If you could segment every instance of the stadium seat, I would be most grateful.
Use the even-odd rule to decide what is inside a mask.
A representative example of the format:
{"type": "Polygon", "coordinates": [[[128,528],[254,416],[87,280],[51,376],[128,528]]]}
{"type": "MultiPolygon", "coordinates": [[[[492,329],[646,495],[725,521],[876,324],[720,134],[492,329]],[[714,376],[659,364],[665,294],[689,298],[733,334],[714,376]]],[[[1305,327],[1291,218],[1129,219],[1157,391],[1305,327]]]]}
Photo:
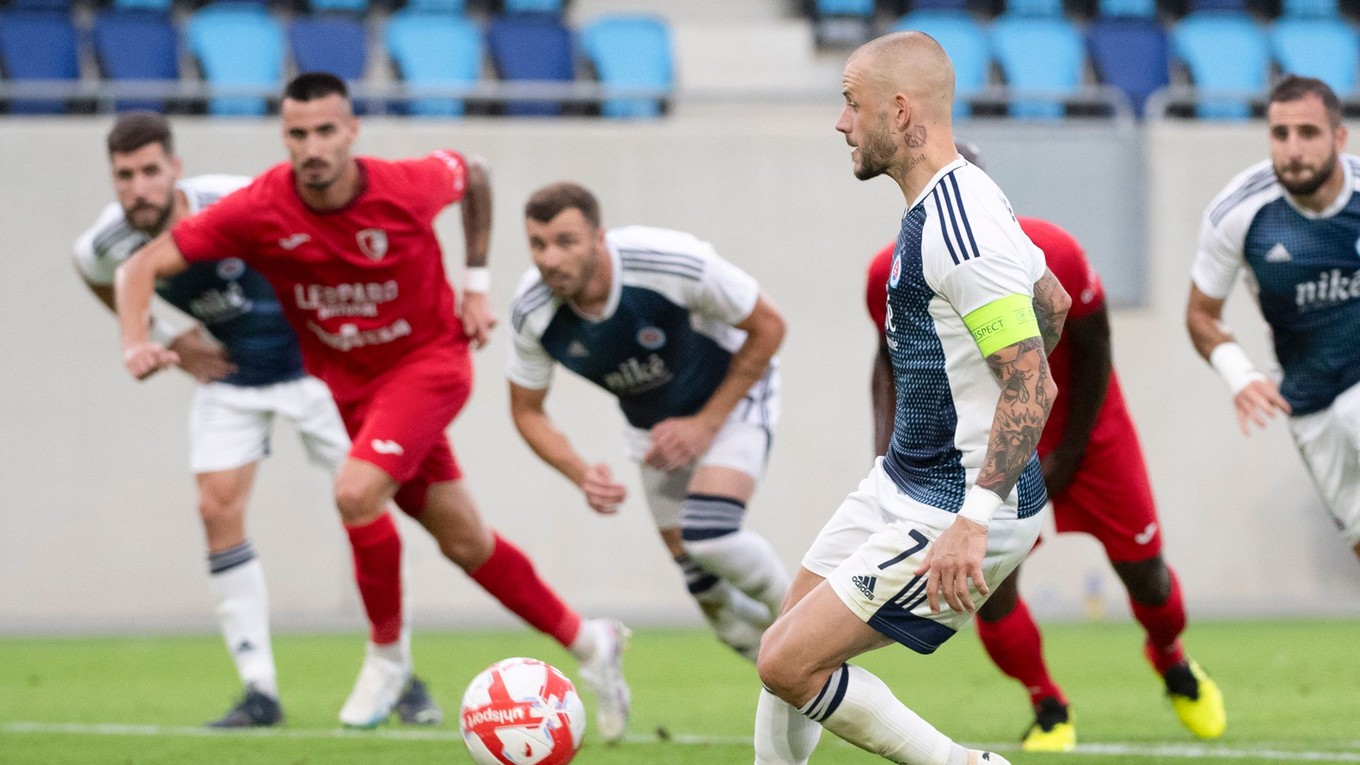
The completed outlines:
{"type": "Polygon", "coordinates": [[[408,0],[403,10],[414,12],[422,12],[463,16],[466,12],[466,0],[408,0]]]}
{"type": "MultiPolygon", "coordinates": [[[[1028,91],[1058,94],[1075,94],[1081,89],[1085,63],[1083,39],[1073,23],[1061,17],[1022,16],[1005,13],[991,23],[992,51],[1009,89],[1021,95],[1028,91]]],[[[1049,99],[1031,101],[1020,98],[1011,101],[1010,115],[1021,118],[1062,118],[1065,114],[1065,106],[1061,100],[1049,99]]]]}
{"type": "MultiPolygon", "coordinates": [[[[499,79],[509,82],[572,82],[576,78],[571,34],[559,17],[548,14],[518,14],[502,16],[491,21],[487,30],[487,45],[493,67],[499,79]]],[[[511,101],[503,104],[503,113],[516,116],[559,116],[563,110],[562,103],[547,101],[511,101]]]]}
{"type": "Polygon", "coordinates": [[[118,10],[143,10],[156,11],[168,14],[171,10],[172,4],[171,0],[112,0],[111,7],[118,10]]]}
{"type": "Polygon", "coordinates": [[[1339,18],[1283,17],[1277,20],[1270,31],[1270,39],[1275,58],[1283,72],[1322,79],[1342,98],[1355,92],[1357,84],[1357,69],[1360,65],[1360,40],[1355,29],[1339,18]]]}
{"type": "Polygon", "coordinates": [[[313,12],[325,12],[336,11],[359,15],[366,13],[368,9],[368,0],[307,0],[308,8],[313,12]]]}
{"type": "MultiPolygon", "coordinates": [[[[190,50],[197,59],[204,79],[210,86],[277,88],[282,78],[284,55],[284,34],[280,25],[263,6],[250,3],[222,2],[205,6],[197,11],[188,19],[187,32],[190,50]]],[[[210,114],[226,116],[262,115],[268,111],[268,98],[260,96],[220,96],[209,99],[208,110],[210,114]]]]}
{"type": "MultiPolygon", "coordinates": [[[[667,22],[661,17],[642,14],[610,14],[595,18],[580,30],[581,47],[594,68],[598,80],[606,86],[661,89],[669,93],[674,85],[670,31],[667,22]]],[[[665,100],[647,99],[606,99],[601,108],[602,115],[611,118],[643,118],[660,116],[666,108],[665,100]]]]}
{"type": "Polygon", "coordinates": [[[503,0],[503,12],[507,15],[530,13],[543,13],[561,15],[564,9],[564,0],[503,0]]]}
{"type": "Polygon", "coordinates": [[[1250,97],[1265,92],[1270,61],[1270,53],[1266,35],[1244,11],[1224,10],[1195,10],[1171,26],[1171,46],[1173,55],[1185,65],[1197,91],[1217,98],[1199,103],[1196,109],[1198,116],[1213,119],[1245,119],[1251,116],[1250,97]]]}
{"type": "Polygon", "coordinates": [[[71,9],[71,0],[13,0],[9,3],[9,7],[13,9],[55,11],[70,13],[71,9]]]}
{"type": "Polygon", "coordinates": [[[928,8],[915,10],[901,17],[892,27],[892,31],[915,30],[923,32],[937,40],[949,56],[955,68],[956,94],[954,116],[961,119],[972,114],[972,107],[968,100],[969,96],[985,90],[988,84],[991,56],[986,32],[959,4],[958,9],[942,8],[928,8]]]}
{"type": "Polygon", "coordinates": [[[1005,15],[1041,18],[1059,18],[1063,16],[1062,0],[1005,0],[1005,15]]]}
{"type": "Polygon", "coordinates": [[[332,74],[349,82],[362,81],[367,63],[367,37],[363,22],[357,18],[341,15],[299,15],[294,18],[289,28],[288,37],[293,60],[299,72],[321,71],[332,74]]]}
{"type": "Polygon", "coordinates": [[[1157,14],[1156,0],[1097,0],[1097,16],[1105,18],[1128,18],[1155,19],[1157,14]]]}
{"type": "Polygon", "coordinates": [[[875,0],[814,0],[812,8],[813,14],[814,34],[819,45],[834,46],[850,46],[857,45],[867,40],[872,35],[875,9],[875,0]]]}
{"type": "MultiPolygon", "coordinates": [[[[388,51],[403,81],[412,88],[473,86],[481,77],[483,50],[482,37],[477,27],[467,19],[442,13],[422,12],[409,7],[391,14],[387,22],[385,37],[388,51]]],[[[458,116],[464,114],[467,104],[460,98],[419,98],[404,106],[402,110],[419,116],[458,116]]]]}
{"type": "MultiPolygon", "coordinates": [[[[76,82],[80,77],[76,30],[69,12],[17,9],[0,12],[0,68],[7,79],[16,82],[28,80],[62,80],[76,82]]],[[[58,114],[68,110],[65,99],[24,99],[12,99],[6,107],[10,114],[58,114]]]]}
{"type": "MultiPolygon", "coordinates": [[[[153,81],[172,86],[178,83],[180,76],[178,34],[167,13],[151,10],[113,10],[105,11],[96,16],[92,29],[94,55],[102,77],[111,81],[153,81]]],[[[116,110],[142,109],[164,111],[167,105],[165,99],[119,99],[114,104],[116,110]]]]}
{"type": "Polygon", "coordinates": [[[1142,117],[1147,96],[1169,84],[1169,45],[1165,29],[1153,18],[1128,16],[1124,17],[1098,17],[1087,26],[1088,50],[1098,81],[1116,87],[1125,93],[1136,115],[1142,117]]]}
{"type": "Polygon", "coordinates": [[[1338,17],[1339,9],[1337,0],[1283,0],[1281,7],[1281,17],[1286,18],[1334,19],[1338,17]]]}

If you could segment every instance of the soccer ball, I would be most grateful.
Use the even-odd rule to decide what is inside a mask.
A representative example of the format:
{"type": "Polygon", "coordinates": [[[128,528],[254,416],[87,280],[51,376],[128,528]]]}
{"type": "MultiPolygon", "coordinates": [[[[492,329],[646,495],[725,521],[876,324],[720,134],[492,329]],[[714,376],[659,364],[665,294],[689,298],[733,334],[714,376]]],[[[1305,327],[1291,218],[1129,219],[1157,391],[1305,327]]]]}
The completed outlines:
{"type": "Polygon", "coordinates": [[[461,732],[472,759],[480,765],[564,765],[572,760],[581,744],[585,727],[585,709],[572,682],[560,671],[544,662],[528,658],[511,658],[497,662],[473,679],[463,697],[460,718],[461,732]]]}

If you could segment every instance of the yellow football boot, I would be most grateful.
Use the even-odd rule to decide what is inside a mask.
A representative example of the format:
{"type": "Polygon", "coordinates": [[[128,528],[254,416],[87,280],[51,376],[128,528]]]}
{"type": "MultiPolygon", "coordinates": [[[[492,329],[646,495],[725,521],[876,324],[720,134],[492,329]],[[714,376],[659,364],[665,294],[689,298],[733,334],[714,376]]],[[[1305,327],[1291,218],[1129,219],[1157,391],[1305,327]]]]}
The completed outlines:
{"type": "Polygon", "coordinates": [[[1222,693],[1216,684],[1195,661],[1187,659],[1186,663],[1173,668],[1164,675],[1169,698],[1180,721],[1192,734],[1201,739],[1213,739],[1222,735],[1226,727],[1226,716],[1222,693]]]}
{"type": "Polygon", "coordinates": [[[1022,750],[1029,752],[1069,752],[1074,750],[1076,745],[1076,736],[1072,713],[1069,707],[1061,703],[1056,698],[1051,697],[1041,700],[1035,708],[1035,720],[1022,738],[1022,750]]]}

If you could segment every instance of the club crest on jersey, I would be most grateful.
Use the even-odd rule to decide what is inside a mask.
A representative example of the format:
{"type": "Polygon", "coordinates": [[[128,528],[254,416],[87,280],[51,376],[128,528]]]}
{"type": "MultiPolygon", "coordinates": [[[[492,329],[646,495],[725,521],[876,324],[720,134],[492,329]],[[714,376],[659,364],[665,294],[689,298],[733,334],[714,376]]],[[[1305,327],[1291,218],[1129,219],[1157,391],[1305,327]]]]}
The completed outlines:
{"type": "Polygon", "coordinates": [[[245,272],[245,265],[243,261],[238,258],[228,258],[218,262],[216,269],[216,273],[219,278],[228,281],[237,279],[245,272]]]}
{"type": "Polygon", "coordinates": [[[386,232],[381,229],[371,228],[359,231],[356,235],[356,240],[361,251],[372,260],[381,260],[388,251],[388,240],[386,232]]]}
{"type": "Polygon", "coordinates": [[[654,326],[647,326],[639,329],[636,340],[640,345],[649,350],[656,350],[665,345],[666,339],[665,333],[659,328],[654,326]]]}
{"type": "Polygon", "coordinates": [[[894,252],[888,283],[889,288],[896,288],[900,281],[902,270],[901,256],[894,252]]]}

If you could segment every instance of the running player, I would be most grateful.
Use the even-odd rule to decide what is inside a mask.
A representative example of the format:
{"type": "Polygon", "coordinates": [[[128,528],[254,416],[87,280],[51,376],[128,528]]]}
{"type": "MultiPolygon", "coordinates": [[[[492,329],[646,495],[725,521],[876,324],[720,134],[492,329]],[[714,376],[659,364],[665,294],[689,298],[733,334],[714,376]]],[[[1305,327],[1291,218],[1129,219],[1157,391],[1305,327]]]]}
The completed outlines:
{"type": "MultiPolygon", "coordinates": [[[[1019,217],[1020,228],[1044,252],[1046,264],[1073,300],[1059,343],[1048,360],[1060,391],[1040,441],[1038,451],[1058,531],[1084,531],[1099,539],[1129,595],[1132,612],[1145,631],[1144,653],[1162,679],[1180,721],[1196,736],[1212,739],[1222,734],[1226,721],[1220,689],[1185,653],[1179,637],[1187,624],[1182,594],[1173,570],[1163,561],[1161,534],[1141,449],[1112,367],[1108,314],[1100,281],[1078,242],[1062,228],[1040,219],[1019,217]]],[[[1021,740],[1025,751],[1071,751],[1076,745],[1075,727],[1066,696],[1050,676],[1043,657],[1040,631],[1019,591],[1019,567],[996,588],[977,614],[978,634],[997,667],[1026,687],[1036,719],[1021,740]]],[[[876,450],[884,455],[893,428],[895,389],[884,328],[887,288],[893,248],[890,244],[876,255],[869,268],[866,296],[869,312],[879,330],[880,346],[873,373],[876,450]]],[[[966,160],[983,168],[975,148],[961,141],[956,147],[966,160]]]]}
{"type": "Polygon", "coordinates": [[[509,372],[511,409],[517,428],[536,453],[581,489],[589,506],[598,513],[614,514],[625,499],[625,487],[613,479],[608,463],[587,463],[544,410],[556,361],[616,396],[630,426],[627,435],[633,457],[640,463],[647,501],[663,541],[683,573],[689,590],[720,640],[754,662],[763,630],[774,620],[789,581],[773,549],[762,537],[741,527],[746,508],[765,465],[779,405],[776,352],[784,334],[785,322],[753,278],[718,256],[711,246],[684,232],[637,226],[602,229],[598,202],[591,192],[575,183],[557,183],[536,191],[526,203],[526,230],[534,265],[521,280],[511,312],[515,335],[509,372]]]}
{"type": "Polygon", "coordinates": [[[1348,138],[1336,93],[1320,79],[1289,75],[1278,82],[1269,95],[1266,117],[1269,125],[1270,158],[1243,171],[1209,204],[1203,219],[1187,308],[1187,326],[1195,348],[1218,371],[1230,387],[1239,425],[1244,435],[1278,413],[1287,414],[1291,434],[1325,504],[1345,541],[1360,558],[1360,381],[1360,280],[1356,260],[1360,231],[1360,157],[1342,153],[1348,138]],[[1276,380],[1258,371],[1222,320],[1223,307],[1240,270],[1245,269],[1269,329],[1282,375],[1276,380]]]}
{"type": "MultiPolygon", "coordinates": [[[[198,264],[156,286],[161,297],[202,324],[176,335],[168,323],[153,320],[152,333],[179,356],[179,366],[199,381],[190,410],[190,463],[198,487],[199,511],[207,541],[210,582],[220,628],[245,692],[233,709],[210,725],[217,727],[274,726],[283,720],[270,635],[268,604],[263,567],[245,531],[245,511],[258,463],[268,454],[273,420],[277,415],[295,424],[311,460],[334,472],[350,445],[326,385],[304,372],[297,339],[279,313],[279,303],[269,283],[239,260],[198,264]]],[[[76,268],[93,293],[112,311],[115,268],[160,232],[249,183],[249,178],[219,175],[182,179],[182,162],[174,152],[171,126],[161,114],[131,111],[119,116],[106,139],[117,203],[110,203],[75,245],[76,268]]],[[[397,707],[403,722],[438,723],[443,715],[420,681],[412,676],[397,707]]]]}
{"type": "Polygon", "coordinates": [[[401,639],[400,537],[385,504],[391,499],[432,534],[444,555],[517,615],[564,646],[581,662],[581,677],[596,690],[598,728],[607,740],[623,736],[630,698],[620,670],[626,631],[616,620],[583,620],[540,579],[526,555],[485,525],[462,477],[445,431],[467,399],[472,381],[470,345],[483,346],[495,321],[487,298],[491,192],[485,163],[445,149],[419,159],[392,162],[350,153],[359,129],[344,82],[328,74],[304,73],[287,84],[282,101],[283,140],[292,160],[272,167],[248,186],[153,241],[119,269],[118,302],[127,368],[138,379],[174,362],[174,355],[147,337],[145,319],[154,280],[178,273],[191,263],[235,257],[258,269],[281,296],[282,310],[300,338],[306,367],[329,386],[354,443],[335,481],[336,503],[355,547],[355,564],[374,626],[360,677],[340,716],[350,726],[371,726],[387,718],[411,672],[409,648],[401,639]],[[460,200],[468,266],[464,295],[457,313],[432,222],[443,208],[460,200]]]}
{"type": "Polygon", "coordinates": [[[950,638],[1026,555],[1038,537],[1046,494],[1035,449],[1056,393],[1045,353],[1055,345],[1070,301],[1017,224],[1004,195],[985,174],[957,156],[951,130],[955,73],[943,48],[930,36],[911,30],[875,39],[853,52],[843,74],[844,107],[835,127],[849,143],[855,177],[864,180],[886,174],[898,183],[907,205],[890,268],[886,329],[897,391],[897,414],[890,448],[819,533],[793,582],[785,610],[764,636],[757,666],[765,688],[757,705],[755,745],[758,765],[807,763],[821,727],[892,762],[919,765],[995,765],[1005,758],[958,745],[903,704],[880,679],[847,660],[895,641],[926,655],[950,638]]]}

